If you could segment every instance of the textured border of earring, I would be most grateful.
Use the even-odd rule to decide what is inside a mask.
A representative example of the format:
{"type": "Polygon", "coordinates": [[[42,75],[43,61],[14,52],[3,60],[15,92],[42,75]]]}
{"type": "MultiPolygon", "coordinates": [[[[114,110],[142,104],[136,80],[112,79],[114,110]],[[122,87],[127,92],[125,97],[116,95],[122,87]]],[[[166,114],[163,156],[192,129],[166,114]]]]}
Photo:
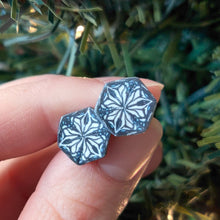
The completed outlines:
{"type": "Polygon", "coordinates": [[[125,136],[137,134],[145,132],[147,129],[153,116],[157,103],[154,97],[141,81],[141,80],[135,77],[113,81],[105,84],[94,110],[91,106],[85,109],[62,116],[60,120],[57,139],[58,145],[64,153],[66,153],[69,158],[79,165],[85,164],[89,162],[103,158],[106,154],[108,142],[111,134],[115,136],[125,136]]]}

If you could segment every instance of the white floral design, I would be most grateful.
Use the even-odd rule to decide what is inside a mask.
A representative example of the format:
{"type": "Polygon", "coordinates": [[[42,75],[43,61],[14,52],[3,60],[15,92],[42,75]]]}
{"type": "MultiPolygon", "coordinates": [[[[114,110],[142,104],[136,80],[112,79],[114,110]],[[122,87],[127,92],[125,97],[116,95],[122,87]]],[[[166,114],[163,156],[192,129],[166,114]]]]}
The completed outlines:
{"type": "Polygon", "coordinates": [[[154,111],[156,103],[156,100],[143,84],[136,78],[127,78],[129,79],[114,81],[116,82],[106,84],[100,99],[96,108],[97,113],[100,117],[104,121],[111,132],[116,136],[129,135],[143,132],[145,131],[154,111]]]}
{"type": "Polygon", "coordinates": [[[88,108],[81,111],[74,113],[66,115],[61,119],[60,125],[60,129],[58,133],[58,145],[72,160],[78,164],[84,164],[91,161],[101,158],[105,155],[109,137],[110,135],[107,129],[95,114],[93,108],[88,108]]]}

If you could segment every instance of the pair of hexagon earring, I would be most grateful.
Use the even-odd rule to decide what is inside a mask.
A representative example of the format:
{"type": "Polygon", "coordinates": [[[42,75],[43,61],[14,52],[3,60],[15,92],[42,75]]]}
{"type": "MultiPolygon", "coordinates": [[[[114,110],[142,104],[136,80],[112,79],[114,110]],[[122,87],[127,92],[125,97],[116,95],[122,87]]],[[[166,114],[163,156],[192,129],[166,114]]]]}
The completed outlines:
{"type": "Polygon", "coordinates": [[[62,116],[60,121],[58,133],[58,145],[76,164],[81,165],[104,157],[106,153],[109,138],[111,133],[115,136],[124,136],[142,133],[145,132],[148,127],[156,107],[156,100],[150,92],[138,78],[126,78],[105,84],[105,85],[96,105],[95,110],[90,107],[79,111],[62,116]]]}

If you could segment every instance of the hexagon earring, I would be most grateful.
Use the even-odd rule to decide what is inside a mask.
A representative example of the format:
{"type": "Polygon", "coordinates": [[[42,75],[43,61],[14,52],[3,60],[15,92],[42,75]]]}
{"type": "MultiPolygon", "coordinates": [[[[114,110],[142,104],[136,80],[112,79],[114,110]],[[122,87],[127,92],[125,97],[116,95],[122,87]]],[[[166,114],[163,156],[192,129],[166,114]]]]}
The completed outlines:
{"type": "Polygon", "coordinates": [[[95,108],[95,111],[97,114],[106,125],[110,132],[115,136],[123,136],[136,134],[141,133],[146,131],[153,116],[157,103],[155,98],[145,86],[138,78],[133,77],[131,78],[127,78],[107,83],[105,85],[95,108]]]}
{"type": "Polygon", "coordinates": [[[67,156],[77,164],[80,165],[99,159],[105,156],[108,142],[110,135],[108,130],[100,120],[97,116],[92,108],[87,108],[80,111],[68,114],[61,117],[58,133],[57,141],[59,146],[67,155],[67,156]]]}

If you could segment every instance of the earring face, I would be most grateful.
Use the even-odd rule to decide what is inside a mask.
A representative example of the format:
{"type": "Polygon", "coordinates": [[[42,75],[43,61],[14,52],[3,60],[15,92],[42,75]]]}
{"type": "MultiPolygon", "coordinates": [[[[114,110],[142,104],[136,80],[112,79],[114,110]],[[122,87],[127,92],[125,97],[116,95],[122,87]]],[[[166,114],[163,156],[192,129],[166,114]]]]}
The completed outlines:
{"type": "Polygon", "coordinates": [[[110,132],[115,136],[120,136],[131,135],[141,133],[145,131],[148,127],[153,114],[156,107],[156,100],[150,92],[138,78],[127,78],[107,83],[104,87],[96,106],[95,111],[97,114],[106,125],[110,132]]]}
{"type": "Polygon", "coordinates": [[[90,107],[79,111],[62,116],[60,121],[57,140],[58,146],[66,153],[69,158],[79,165],[85,164],[92,161],[103,158],[105,156],[109,139],[111,133],[115,136],[124,136],[142,133],[145,132],[149,125],[156,107],[156,100],[150,92],[138,78],[126,78],[116,81],[110,82],[105,85],[96,105],[95,110],[90,107]]]}
{"type": "Polygon", "coordinates": [[[80,111],[73,113],[68,114],[63,116],[60,121],[59,129],[58,134],[58,139],[57,141],[59,146],[76,164],[81,165],[101,158],[105,156],[108,142],[110,135],[109,131],[97,116],[92,108],[87,108],[80,111]]]}

